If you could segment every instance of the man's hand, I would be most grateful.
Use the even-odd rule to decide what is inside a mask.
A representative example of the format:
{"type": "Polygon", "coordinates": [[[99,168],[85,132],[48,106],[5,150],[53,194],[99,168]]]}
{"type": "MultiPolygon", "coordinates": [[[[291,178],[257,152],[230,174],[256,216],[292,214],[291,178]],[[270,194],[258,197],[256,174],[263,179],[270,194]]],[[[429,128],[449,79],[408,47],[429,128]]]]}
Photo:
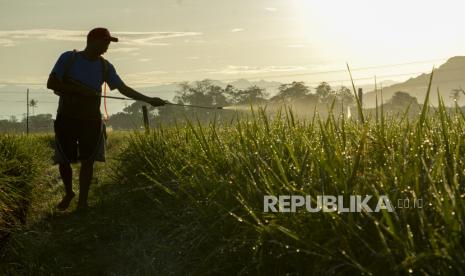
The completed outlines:
{"type": "Polygon", "coordinates": [[[162,106],[164,106],[167,102],[157,97],[153,97],[148,100],[148,103],[155,107],[162,106]]]}

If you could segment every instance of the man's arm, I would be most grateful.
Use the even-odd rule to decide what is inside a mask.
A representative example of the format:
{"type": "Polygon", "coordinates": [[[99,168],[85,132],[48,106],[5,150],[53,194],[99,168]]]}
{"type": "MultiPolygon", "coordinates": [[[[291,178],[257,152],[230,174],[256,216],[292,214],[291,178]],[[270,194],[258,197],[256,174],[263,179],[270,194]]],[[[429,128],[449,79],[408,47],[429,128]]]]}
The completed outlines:
{"type": "Polygon", "coordinates": [[[120,93],[130,98],[137,100],[146,102],[152,105],[153,106],[162,106],[166,104],[167,102],[159,98],[155,97],[149,97],[142,94],[136,91],[130,87],[123,83],[120,87],[117,88],[120,93]]]}
{"type": "Polygon", "coordinates": [[[51,74],[47,82],[47,88],[55,91],[55,94],[60,95],[64,93],[65,94],[71,93],[76,94],[83,96],[99,96],[98,92],[75,81],[69,80],[65,82],[61,81],[59,78],[52,74],[51,74]]]}

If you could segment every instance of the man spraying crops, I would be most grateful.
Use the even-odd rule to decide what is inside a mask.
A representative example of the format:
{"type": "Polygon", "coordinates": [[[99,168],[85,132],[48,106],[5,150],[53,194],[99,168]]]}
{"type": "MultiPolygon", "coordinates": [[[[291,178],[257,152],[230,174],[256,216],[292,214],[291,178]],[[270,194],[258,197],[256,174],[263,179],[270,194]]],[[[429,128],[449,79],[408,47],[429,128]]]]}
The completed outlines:
{"type": "Polygon", "coordinates": [[[105,81],[112,90],[117,89],[121,93],[130,98],[146,102],[154,106],[163,106],[166,102],[156,97],[148,97],[127,86],[119,77],[113,65],[101,57],[108,49],[110,42],[117,42],[118,38],[111,36],[108,30],[104,28],[95,28],[88,33],[86,48],[82,51],[67,51],[61,55],[52,70],[47,83],[47,88],[53,90],[59,97],[59,102],[56,119],[54,123],[56,148],[55,153],[55,162],[59,164],[59,171],[65,187],[65,195],[57,207],[60,211],[67,209],[75,194],[72,189],[72,170],[71,163],[81,162],[81,166],[79,178],[79,191],[78,210],[85,210],[89,207],[87,201],[89,188],[93,174],[93,167],[94,161],[105,161],[104,150],[104,139],[105,133],[100,111],[102,85],[105,81]]]}

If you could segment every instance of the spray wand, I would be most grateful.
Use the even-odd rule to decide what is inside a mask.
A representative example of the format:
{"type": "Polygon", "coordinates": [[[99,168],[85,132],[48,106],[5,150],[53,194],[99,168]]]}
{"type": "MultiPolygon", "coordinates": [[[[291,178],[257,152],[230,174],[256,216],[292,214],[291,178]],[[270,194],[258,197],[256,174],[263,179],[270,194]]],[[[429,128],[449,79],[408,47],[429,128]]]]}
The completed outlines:
{"type": "MultiPolygon", "coordinates": [[[[170,105],[182,106],[189,107],[199,108],[212,109],[223,109],[223,107],[211,107],[207,106],[191,105],[183,104],[171,103],[167,101],[165,101],[165,104],[170,105]]],[[[105,96],[100,96],[103,98],[115,99],[122,100],[134,100],[132,99],[123,97],[105,96]]]]}

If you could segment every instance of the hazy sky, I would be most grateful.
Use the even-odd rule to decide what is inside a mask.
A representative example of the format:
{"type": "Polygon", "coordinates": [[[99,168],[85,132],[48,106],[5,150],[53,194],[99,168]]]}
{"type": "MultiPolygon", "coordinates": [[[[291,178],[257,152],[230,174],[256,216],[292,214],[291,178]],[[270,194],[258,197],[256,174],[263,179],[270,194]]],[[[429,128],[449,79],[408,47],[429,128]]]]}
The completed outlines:
{"type": "Polygon", "coordinates": [[[314,72],[344,69],[346,61],[355,69],[371,66],[421,61],[427,62],[395,67],[372,68],[368,70],[354,70],[355,78],[370,78],[377,74],[379,79],[399,79],[393,75],[427,71],[435,64],[439,64],[449,57],[463,54],[465,50],[465,30],[462,19],[465,6],[461,1],[415,1],[321,0],[317,1],[303,0],[135,0],[90,1],[40,0],[34,1],[14,0],[0,0],[0,83],[11,82],[45,84],[48,75],[57,58],[63,51],[85,48],[85,35],[92,27],[103,26],[109,28],[113,35],[120,38],[120,42],[111,44],[105,57],[114,64],[120,76],[130,86],[140,86],[185,80],[250,78],[282,81],[301,80],[311,82],[343,80],[347,78],[347,73],[313,75],[314,72]]]}

